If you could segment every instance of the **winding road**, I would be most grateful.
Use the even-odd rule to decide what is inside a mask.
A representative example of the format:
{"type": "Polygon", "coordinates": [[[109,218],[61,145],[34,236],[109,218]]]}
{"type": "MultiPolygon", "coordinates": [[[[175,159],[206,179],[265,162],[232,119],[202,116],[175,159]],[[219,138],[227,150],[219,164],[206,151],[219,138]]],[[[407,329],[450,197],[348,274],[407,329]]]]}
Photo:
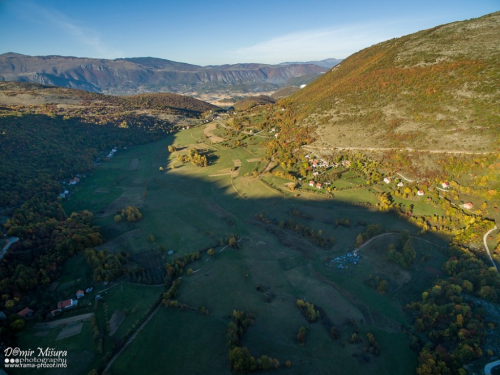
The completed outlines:
{"type": "Polygon", "coordinates": [[[302,147],[307,150],[325,150],[330,151],[334,150],[363,151],[401,151],[414,152],[436,154],[454,154],[477,155],[483,155],[494,154],[497,152],[493,151],[479,152],[474,151],[454,150],[435,150],[415,149],[411,148],[389,147],[339,147],[335,146],[327,147],[323,147],[307,145],[303,145],[302,147]]]}
{"type": "Polygon", "coordinates": [[[495,226],[495,227],[490,230],[484,235],[483,239],[485,248],[492,263],[497,272],[498,272],[498,269],[496,264],[493,259],[487,243],[487,238],[491,232],[492,232],[498,229],[496,225],[495,226]]]}
{"type": "Polygon", "coordinates": [[[0,253],[0,259],[2,259],[5,254],[10,246],[14,243],[18,241],[20,239],[17,237],[10,237],[9,240],[9,242],[5,245],[0,253]]]}
{"type": "Polygon", "coordinates": [[[500,360],[496,360],[498,361],[491,362],[486,365],[484,371],[485,375],[491,375],[491,370],[495,367],[499,366],[500,364],[500,360]]]}

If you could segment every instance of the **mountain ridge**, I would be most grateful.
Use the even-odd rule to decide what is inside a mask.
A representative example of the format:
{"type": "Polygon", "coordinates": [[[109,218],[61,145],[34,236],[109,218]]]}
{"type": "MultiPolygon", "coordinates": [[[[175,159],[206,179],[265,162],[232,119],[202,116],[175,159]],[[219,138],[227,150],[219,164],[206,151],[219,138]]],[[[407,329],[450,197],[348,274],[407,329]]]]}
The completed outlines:
{"type": "Polygon", "coordinates": [[[299,77],[308,76],[314,78],[327,71],[325,67],[307,63],[276,65],[253,63],[229,64],[217,66],[201,66],[152,57],[146,57],[107,59],[51,55],[45,56],[32,56],[9,52],[0,55],[0,81],[20,81],[82,89],[87,91],[111,94],[132,94],[158,92],[186,93],[191,92],[214,92],[230,89],[253,92],[274,91],[287,84],[288,80],[299,77]]]}

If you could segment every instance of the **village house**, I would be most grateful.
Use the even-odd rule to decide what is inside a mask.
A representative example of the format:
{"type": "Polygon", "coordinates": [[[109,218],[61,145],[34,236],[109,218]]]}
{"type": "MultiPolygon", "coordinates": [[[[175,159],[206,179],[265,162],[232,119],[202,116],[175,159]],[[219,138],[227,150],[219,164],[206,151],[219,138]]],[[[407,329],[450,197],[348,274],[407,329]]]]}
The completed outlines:
{"type": "Polygon", "coordinates": [[[33,314],[35,312],[27,307],[17,313],[20,317],[26,318],[27,317],[31,317],[33,314]]]}
{"type": "Polygon", "coordinates": [[[385,177],[383,181],[387,184],[389,184],[391,181],[392,180],[388,177],[385,177]]]}
{"type": "Polygon", "coordinates": [[[78,290],[76,293],[76,298],[79,299],[85,296],[84,292],[82,290],[78,290]]]}
{"type": "Polygon", "coordinates": [[[465,209],[471,210],[473,208],[473,204],[470,202],[465,203],[463,206],[465,209]]]}
{"type": "Polygon", "coordinates": [[[309,183],[309,186],[314,187],[315,183],[315,182],[311,180],[309,183]]]}
{"type": "Polygon", "coordinates": [[[73,307],[77,305],[78,303],[78,301],[76,300],[71,299],[67,300],[58,302],[57,308],[60,310],[64,309],[68,309],[73,307]]]}
{"type": "Polygon", "coordinates": [[[346,167],[350,167],[351,163],[349,160],[344,160],[341,162],[342,166],[346,167]]]}
{"type": "Polygon", "coordinates": [[[404,183],[402,182],[400,182],[396,185],[399,187],[403,187],[404,185],[404,183]]]}
{"type": "Polygon", "coordinates": [[[72,178],[74,179],[69,180],[69,184],[68,182],[69,185],[74,185],[76,184],[81,180],[77,177],[72,178]]]}
{"type": "Polygon", "coordinates": [[[317,189],[321,189],[322,188],[322,184],[318,182],[316,186],[317,189]]]}
{"type": "Polygon", "coordinates": [[[446,181],[441,184],[443,189],[444,187],[445,189],[449,188],[450,185],[448,181],[446,181]]]}
{"type": "Polygon", "coordinates": [[[418,190],[417,195],[420,196],[424,196],[424,191],[422,190],[418,190]]]}

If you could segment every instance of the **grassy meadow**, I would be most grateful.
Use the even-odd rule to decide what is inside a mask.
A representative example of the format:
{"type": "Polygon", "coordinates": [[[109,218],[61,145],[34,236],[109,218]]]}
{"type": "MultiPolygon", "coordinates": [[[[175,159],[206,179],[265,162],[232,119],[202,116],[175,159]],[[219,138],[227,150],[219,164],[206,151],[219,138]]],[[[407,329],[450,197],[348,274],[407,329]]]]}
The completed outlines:
{"type": "MultiPolygon", "coordinates": [[[[413,242],[418,255],[414,266],[406,271],[386,259],[388,245],[396,240],[397,234],[378,238],[361,250],[361,263],[341,269],[327,265],[327,261],[353,250],[358,235],[370,224],[381,224],[384,231],[397,232],[408,230],[416,236],[418,229],[394,215],[351,203],[377,201],[375,192],[369,187],[337,191],[334,200],[307,187],[292,193],[286,185],[291,181],[266,173],[256,176],[253,172],[265,169],[264,148],[257,137],[251,137],[246,148],[230,148],[220,144],[211,144],[204,134],[202,125],[167,137],[157,142],[118,151],[111,161],[104,163],[76,187],[74,192],[64,204],[68,211],[91,209],[107,240],[100,248],[113,252],[126,252],[143,267],[158,267],[180,255],[201,251],[201,258],[188,266],[194,273],[182,276],[177,301],[191,307],[193,311],[182,311],[162,306],[113,363],[109,374],[147,372],[151,374],[230,374],[227,362],[226,329],[234,309],[256,313],[255,323],[241,341],[256,358],[264,354],[278,359],[282,365],[289,359],[293,365],[289,368],[282,366],[277,371],[292,374],[351,374],[356,373],[399,374],[413,371],[418,356],[409,349],[409,339],[400,329],[410,321],[403,311],[405,292],[418,296],[435,276],[428,270],[438,269],[444,258],[439,249],[443,241],[429,234],[425,241],[417,238],[413,242]],[[340,339],[333,340],[323,322],[308,323],[295,305],[298,298],[316,305],[340,331],[340,339]],[[290,220],[308,227],[326,238],[335,238],[335,244],[322,247],[298,232],[276,225],[290,220]],[[191,148],[206,152],[209,166],[203,168],[178,160],[178,155],[186,155],[191,148]],[[138,207],[143,219],[135,223],[115,222],[114,216],[129,204],[138,207]],[[381,356],[365,355],[367,332],[373,333],[381,348],[381,356]],[[389,285],[386,294],[381,294],[366,281],[370,276],[383,278],[389,285]],[[301,326],[309,328],[305,346],[297,344],[296,335],[301,326]],[[237,248],[227,247],[227,241],[232,235],[239,239],[237,248]],[[334,226],[335,219],[349,219],[350,226],[334,226]],[[363,340],[351,345],[349,339],[355,331],[363,340]],[[202,306],[209,311],[206,316],[194,311],[202,306]],[[258,219],[259,215],[272,220],[267,224],[258,219]],[[210,256],[204,251],[212,247],[216,255],[210,256]],[[176,145],[176,152],[168,152],[169,145],[176,145]]],[[[98,322],[108,323],[114,311],[121,311],[125,318],[115,334],[118,338],[137,328],[135,324],[157,301],[165,287],[119,282],[105,293],[106,308],[99,306],[96,311],[98,322]]],[[[79,278],[90,278],[79,257],[67,263],[79,278]]],[[[363,183],[348,175],[335,182],[340,188],[363,183]]],[[[422,213],[436,210],[425,202],[410,202],[422,213]]],[[[62,284],[72,281],[70,273],[63,275],[62,284]]],[[[105,352],[108,347],[114,338],[105,337],[105,352]]],[[[80,336],[87,335],[85,326],[80,336]]]]}

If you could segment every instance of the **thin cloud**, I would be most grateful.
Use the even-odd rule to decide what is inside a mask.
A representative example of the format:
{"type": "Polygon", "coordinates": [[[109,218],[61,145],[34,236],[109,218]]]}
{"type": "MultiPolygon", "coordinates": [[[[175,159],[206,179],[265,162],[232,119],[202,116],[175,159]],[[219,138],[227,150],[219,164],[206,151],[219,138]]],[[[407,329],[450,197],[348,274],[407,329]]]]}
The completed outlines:
{"type": "Polygon", "coordinates": [[[270,39],[249,47],[240,48],[234,52],[235,57],[239,57],[243,61],[266,61],[277,63],[285,61],[331,57],[344,58],[358,50],[384,40],[385,36],[379,35],[363,28],[351,27],[347,28],[310,30],[294,33],[270,39]]]}
{"type": "MultiPolygon", "coordinates": [[[[231,58],[241,61],[265,61],[269,63],[278,63],[286,61],[299,61],[319,59],[323,59],[327,57],[344,58],[362,49],[389,39],[411,33],[422,29],[422,19],[405,19],[399,18],[361,24],[353,24],[342,27],[305,30],[274,38],[246,47],[240,48],[231,52],[231,58]]],[[[429,17],[424,20],[429,22],[429,27],[433,25],[439,17],[442,21],[451,15],[436,17],[429,17]]]]}
{"type": "Polygon", "coordinates": [[[98,32],[91,28],[80,26],[76,21],[71,19],[61,12],[54,9],[45,8],[31,2],[27,2],[27,7],[38,17],[39,21],[59,28],[66,33],[74,37],[77,42],[93,49],[98,56],[104,58],[112,58],[123,55],[123,52],[115,49],[110,48],[102,41],[98,32]]]}

